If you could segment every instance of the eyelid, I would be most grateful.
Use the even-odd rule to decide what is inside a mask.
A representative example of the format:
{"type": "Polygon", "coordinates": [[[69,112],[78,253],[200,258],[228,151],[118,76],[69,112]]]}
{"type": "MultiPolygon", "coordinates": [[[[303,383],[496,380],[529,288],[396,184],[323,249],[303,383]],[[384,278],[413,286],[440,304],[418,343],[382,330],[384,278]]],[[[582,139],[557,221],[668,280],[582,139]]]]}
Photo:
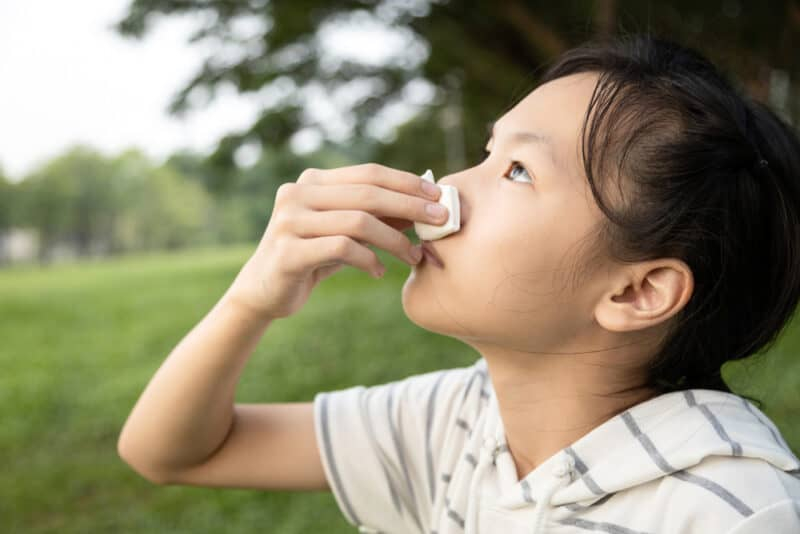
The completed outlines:
{"type": "MultiPolygon", "coordinates": [[[[535,185],[537,178],[536,174],[529,170],[529,169],[524,162],[517,160],[510,160],[507,165],[506,170],[508,170],[508,167],[514,164],[516,164],[523,168],[533,181],[534,183],[530,185],[535,185]]],[[[484,154],[487,156],[491,154],[491,151],[484,147],[484,154]]]]}

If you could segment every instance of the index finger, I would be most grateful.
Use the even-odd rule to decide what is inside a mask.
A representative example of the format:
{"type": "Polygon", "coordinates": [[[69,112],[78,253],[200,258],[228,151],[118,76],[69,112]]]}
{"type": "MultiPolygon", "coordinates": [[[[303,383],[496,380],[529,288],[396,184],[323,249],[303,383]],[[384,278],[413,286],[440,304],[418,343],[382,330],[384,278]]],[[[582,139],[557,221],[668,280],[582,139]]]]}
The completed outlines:
{"type": "Polygon", "coordinates": [[[439,187],[424,180],[419,175],[374,163],[365,163],[356,165],[323,170],[311,168],[302,172],[296,183],[322,185],[367,183],[415,196],[419,196],[437,201],[442,193],[439,187]],[[429,188],[431,184],[433,189],[429,188]]]}

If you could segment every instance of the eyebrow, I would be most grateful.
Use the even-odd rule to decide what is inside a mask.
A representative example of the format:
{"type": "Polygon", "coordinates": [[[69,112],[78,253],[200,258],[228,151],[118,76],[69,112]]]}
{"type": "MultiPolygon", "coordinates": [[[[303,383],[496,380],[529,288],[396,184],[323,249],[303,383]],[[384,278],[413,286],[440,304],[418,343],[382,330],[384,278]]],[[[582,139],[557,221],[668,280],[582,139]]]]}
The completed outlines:
{"type": "MultiPolygon", "coordinates": [[[[512,142],[534,144],[545,147],[550,156],[553,166],[558,169],[560,165],[556,157],[554,142],[551,136],[543,133],[530,131],[521,131],[511,134],[512,142]]],[[[495,126],[497,121],[491,121],[487,123],[487,132],[491,139],[495,137],[495,126]]]]}

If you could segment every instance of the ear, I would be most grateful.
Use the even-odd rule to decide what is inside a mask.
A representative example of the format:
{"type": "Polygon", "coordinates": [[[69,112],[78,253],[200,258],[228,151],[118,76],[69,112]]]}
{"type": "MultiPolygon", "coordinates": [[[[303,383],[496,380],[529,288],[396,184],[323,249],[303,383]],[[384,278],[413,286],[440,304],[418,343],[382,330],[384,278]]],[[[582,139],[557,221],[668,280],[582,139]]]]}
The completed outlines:
{"type": "Polygon", "coordinates": [[[602,327],[611,331],[632,331],[654,326],[665,321],[683,308],[690,298],[693,291],[693,277],[690,269],[684,262],[674,259],[664,259],[637,264],[623,271],[610,291],[604,294],[595,307],[595,318],[602,327]]]}

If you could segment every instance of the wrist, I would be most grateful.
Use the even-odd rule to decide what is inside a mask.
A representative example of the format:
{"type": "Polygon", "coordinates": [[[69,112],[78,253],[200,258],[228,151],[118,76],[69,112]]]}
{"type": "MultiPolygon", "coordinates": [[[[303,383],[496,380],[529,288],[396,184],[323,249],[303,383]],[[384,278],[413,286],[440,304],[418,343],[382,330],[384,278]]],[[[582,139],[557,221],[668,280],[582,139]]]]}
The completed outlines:
{"type": "Polygon", "coordinates": [[[266,310],[260,309],[246,299],[231,292],[227,291],[220,300],[219,305],[235,316],[240,320],[250,323],[266,326],[277,318],[268,313],[266,310]]]}

